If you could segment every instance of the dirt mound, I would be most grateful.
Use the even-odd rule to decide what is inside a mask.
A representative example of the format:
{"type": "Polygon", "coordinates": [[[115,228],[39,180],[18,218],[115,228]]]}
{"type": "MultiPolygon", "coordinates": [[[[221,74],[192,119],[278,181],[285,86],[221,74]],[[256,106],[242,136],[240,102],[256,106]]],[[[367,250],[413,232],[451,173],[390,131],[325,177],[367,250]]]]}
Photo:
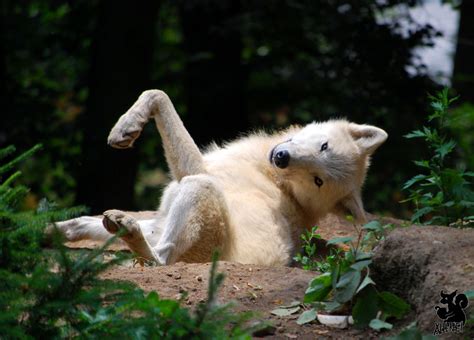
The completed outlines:
{"type": "Polygon", "coordinates": [[[414,308],[417,321],[420,328],[432,333],[436,323],[441,321],[437,316],[434,307],[439,304],[440,291],[451,292],[455,290],[459,293],[474,289],[474,229],[457,229],[445,227],[427,226],[420,227],[414,226],[407,228],[399,228],[393,231],[377,248],[373,259],[372,276],[379,288],[391,291],[405,298],[414,308]]]}
{"type": "MultiPolygon", "coordinates": [[[[359,330],[352,328],[341,330],[330,328],[317,323],[308,324],[301,326],[295,322],[302,310],[290,316],[280,317],[271,314],[272,310],[280,306],[290,304],[295,301],[302,301],[304,294],[309,282],[317,273],[289,267],[266,267],[225,262],[219,262],[218,271],[224,273],[226,277],[219,293],[219,298],[221,302],[235,301],[235,312],[252,311],[257,313],[257,319],[270,321],[275,327],[268,334],[271,338],[282,339],[296,338],[301,339],[312,339],[322,337],[342,339],[353,338],[377,338],[379,334],[370,330],[359,330]]],[[[102,276],[107,279],[132,281],[146,291],[156,291],[163,298],[180,299],[185,291],[188,297],[182,301],[184,305],[193,308],[198,303],[206,299],[210,264],[206,263],[196,264],[178,263],[171,266],[157,267],[139,267],[129,263],[115,267],[102,276]]],[[[335,237],[353,235],[355,231],[354,227],[342,218],[331,214],[319,224],[319,232],[323,239],[318,245],[319,252],[323,255],[328,251],[324,241],[335,237]]],[[[72,248],[93,248],[101,245],[87,240],[68,244],[72,248]]],[[[133,213],[136,218],[141,219],[153,218],[154,212],[133,213]]],[[[126,245],[118,241],[111,250],[127,250],[126,245]]],[[[400,323],[390,334],[396,333],[404,323],[400,323]]],[[[383,222],[399,224],[399,220],[387,220],[383,222]]]]}
{"type": "MultiPolygon", "coordinates": [[[[358,330],[352,328],[344,330],[331,329],[316,323],[301,326],[296,323],[297,318],[302,310],[290,316],[280,317],[271,314],[272,310],[283,305],[288,305],[295,301],[301,301],[310,280],[314,277],[316,273],[288,267],[266,267],[226,262],[219,262],[218,271],[225,274],[225,280],[219,292],[219,302],[226,303],[230,301],[235,301],[234,311],[239,312],[251,311],[256,313],[256,319],[270,321],[275,327],[267,334],[273,339],[286,339],[290,338],[307,339],[313,339],[322,336],[333,338],[357,338],[369,335],[375,336],[375,332],[358,330]]],[[[132,281],[146,291],[157,291],[161,298],[181,299],[183,292],[187,292],[187,297],[183,301],[183,305],[193,308],[200,302],[206,300],[210,263],[192,264],[180,262],[171,266],[155,267],[135,267],[121,266],[113,269],[102,276],[107,279],[132,281]]]]}
{"type": "MultiPolygon", "coordinates": [[[[440,322],[433,307],[439,305],[440,291],[451,292],[455,290],[461,292],[474,289],[474,230],[464,230],[442,227],[416,227],[396,228],[376,249],[371,274],[379,289],[391,291],[403,297],[413,306],[414,312],[404,321],[397,323],[395,329],[383,335],[397,334],[401,328],[415,318],[423,330],[432,334],[436,322],[440,322]]],[[[332,329],[316,323],[301,326],[296,324],[296,320],[301,311],[293,315],[282,317],[272,316],[271,311],[279,306],[302,300],[308,283],[317,273],[304,271],[298,268],[282,267],[266,267],[224,262],[220,262],[219,271],[225,273],[226,278],[219,294],[220,302],[236,301],[235,311],[256,311],[260,320],[268,320],[275,326],[268,335],[274,338],[289,338],[310,339],[322,337],[337,338],[376,338],[380,335],[370,330],[361,331],[354,328],[343,330],[332,329]]],[[[129,263],[113,268],[103,275],[106,279],[132,281],[147,291],[157,291],[162,298],[180,299],[186,291],[187,296],[182,303],[192,308],[198,303],[206,298],[210,263],[194,264],[178,263],[172,266],[158,267],[134,267],[129,263]]],[[[345,220],[334,215],[330,215],[319,224],[319,231],[323,239],[318,244],[318,249],[322,256],[328,251],[324,241],[334,237],[354,235],[355,231],[353,226],[345,220]]],[[[82,241],[67,244],[75,248],[93,248],[100,245],[94,242],[82,241]]],[[[131,213],[138,219],[153,218],[154,212],[131,213]]],[[[112,250],[127,250],[126,245],[120,241],[113,245],[112,250]]],[[[400,226],[404,221],[393,219],[382,219],[382,223],[392,223],[400,226]]],[[[377,218],[371,214],[371,219],[377,218]]],[[[466,329],[463,335],[467,335],[466,329]]]]}

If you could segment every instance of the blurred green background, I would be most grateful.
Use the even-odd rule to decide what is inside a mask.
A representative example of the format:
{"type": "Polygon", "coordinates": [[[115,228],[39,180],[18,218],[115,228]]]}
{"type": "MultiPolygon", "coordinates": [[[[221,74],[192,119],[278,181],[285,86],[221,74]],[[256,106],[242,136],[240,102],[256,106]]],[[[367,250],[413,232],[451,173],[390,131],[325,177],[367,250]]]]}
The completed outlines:
{"type": "MultiPolygon", "coordinates": [[[[200,147],[213,141],[222,142],[254,129],[277,129],[293,123],[304,123],[336,117],[346,117],[352,121],[380,126],[389,133],[389,140],[375,155],[364,193],[367,210],[404,217],[408,216],[410,207],[397,203],[406,196],[401,190],[402,183],[417,172],[411,160],[422,158],[426,152],[420,144],[403,138],[404,134],[422,125],[429,112],[426,95],[442,87],[427,75],[426,68],[417,58],[415,50],[420,47],[430,48],[442,33],[429,24],[418,24],[407,10],[423,4],[423,0],[343,1],[325,0],[247,1],[241,0],[121,1],[91,0],[59,1],[49,0],[13,1],[1,0],[0,91],[2,95],[2,117],[0,128],[0,146],[14,144],[21,150],[43,142],[44,149],[23,166],[23,179],[31,189],[26,205],[35,207],[43,196],[64,206],[84,204],[95,214],[108,209],[155,209],[161,190],[168,180],[160,139],[153,123],[149,125],[132,150],[114,150],[105,145],[108,132],[120,115],[126,111],[142,91],[149,88],[163,89],[169,94],[189,131],[200,147]]],[[[461,14],[451,86],[461,97],[452,113],[451,129],[459,144],[452,162],[461,167],[474,168],[474,80],[474,40],[473,1],[443,1],[461,14]]]]}

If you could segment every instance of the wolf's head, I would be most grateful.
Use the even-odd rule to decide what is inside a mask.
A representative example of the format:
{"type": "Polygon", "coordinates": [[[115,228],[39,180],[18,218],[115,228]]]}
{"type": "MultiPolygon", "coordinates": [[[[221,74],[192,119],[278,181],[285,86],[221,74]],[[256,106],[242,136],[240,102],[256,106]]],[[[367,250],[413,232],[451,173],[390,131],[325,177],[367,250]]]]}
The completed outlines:
{"type": "Polygon", "coordinates": [[[334,208],[339,204],[347,208],[356,219],[363,222],[365,218],[360,192],[364,181],[369,164],[370,156],[387,138],[387,133],[382,129],[368,125],[361,125],[342,120],[333,120],[322,123],[312,123],[300,129],[289,132],[287,140],[275,146],[271,151],[269,157],[270,161],[277,169],[277,173],[289,186],[301,206],[318,216],[323,215],[334,208]]]}

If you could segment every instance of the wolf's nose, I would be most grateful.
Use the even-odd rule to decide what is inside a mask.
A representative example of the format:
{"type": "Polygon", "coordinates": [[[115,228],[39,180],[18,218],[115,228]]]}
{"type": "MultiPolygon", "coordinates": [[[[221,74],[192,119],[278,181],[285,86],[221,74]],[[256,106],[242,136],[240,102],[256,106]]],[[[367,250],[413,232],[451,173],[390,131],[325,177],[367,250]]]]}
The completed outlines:
{"type": "Polygon", "coordinates": [[[288,166],[290,158],[289,152],[287,150],[283,150],[278,152],[277,152],[274,157],[274,162],[276,166],[282,169],[286,168],[288,166]]]}

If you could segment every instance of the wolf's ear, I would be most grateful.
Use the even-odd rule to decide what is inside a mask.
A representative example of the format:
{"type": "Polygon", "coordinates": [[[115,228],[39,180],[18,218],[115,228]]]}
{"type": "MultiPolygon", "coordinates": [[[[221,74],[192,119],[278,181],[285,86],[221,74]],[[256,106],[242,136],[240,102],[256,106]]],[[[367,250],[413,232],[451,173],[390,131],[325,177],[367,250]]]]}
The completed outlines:
{"type": "Polygon", "coordinates": [[[385,131],[381,129],[374,126],[368,125],[361,125],[353,123],[349,123],[349,132],[352,137],[361,150],[362,151],[367,154],[371,154],[387,139],[388,135],[385,131]]]}

